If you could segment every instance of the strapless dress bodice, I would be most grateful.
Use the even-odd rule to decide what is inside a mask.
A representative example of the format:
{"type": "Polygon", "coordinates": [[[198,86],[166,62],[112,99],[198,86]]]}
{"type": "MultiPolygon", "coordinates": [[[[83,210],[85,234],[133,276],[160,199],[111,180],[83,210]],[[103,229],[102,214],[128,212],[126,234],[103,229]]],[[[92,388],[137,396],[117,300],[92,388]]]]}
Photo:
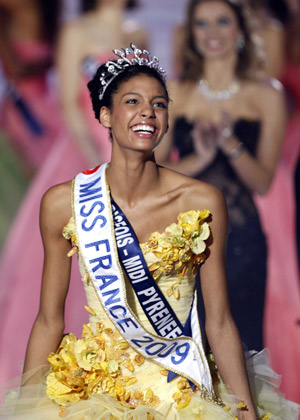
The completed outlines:
{"type": "MultiPolygon", "coordinates": [[[[71,334],[67,335],[63,340],[60,347],[70,355],[76,353],[76,360],[82,360],[82,366],[87,370],[95,365],[95,358],[99,356],[96,343],[101,343],[103,351],[103,360],[96,363],[108,363],[108,369],[105,373],[105,377],[108,382],[114,377],[122,388],[121,392],[132,392],[132,397],[127,398],[127,403],[132,406],[146,405],[154,407],[165,413],[175,408],[187,406],[194,392],[190,389],[187,380],[179,376],[166,385],[168,372],[160,366],[140,355],[131,347],[127,343],[118,331],[100,302],[96,289],[85,268],[84,262],[79,251],[78,258],[88,304],[86,308],[89,313],[89,324],[84,326],[83,339],[77,339],[71,334]],[[171,395],[176,395],[177,406],[171,395]],[[182,395],[180,389],[184,389],[182,395]]],[[[148,268],[157,284],[176,314],[180,322],[184,325],[187,319],[192,302],[195,282],[195,274],[198,265],[205,260],[205,241],[210,235],[209,224],[205,221],[210,215],[208,210],[184,212],[178,216],[177,223],[173,223],[165,229],[163,233],[154,232],[147,242],[140,244],[148,268]]],[[[127,302],[135,316],[143,327],[151,333],[156,334],[143,311],[128,279],[124,274],[127,297],[127,302]]],[[[75,221],[72,217],[63,232],[65,238],[72,241],[75,249],[78,245],[76,235],[75,221]]],[[[48,389],[48,396],[57,402],[64,401],[71,396],[52,394],[48,389]]],[[[204,387],[196,392],[211,403],[213,399],[204,387]]],[[[56,381],[57,359],[53,358],[54,371],[47,377],[56,381]]],[[[96,391],[90,383],[87,388],[92,395],[96,391]]],[[[74,398],[82,398],[76,394],[74,398]]]]}
{"type": "MultiPolygon", "coordinates": [[[[184,212],[178,216],[178,223],[173,223],[165,229],[163,233],[155,232],[151,234],[147,242],[140,244],[141,249],[148,267],[163,294],[176,314],[180,322],[184,325],[188,316],[187,308],[191,307],[195,282],[196,267],[205,260],[205,241],[209,236],[209,225],[205,220],[210,214],[208,210],[184,212]]],[[[108,322],[107,316],[104,311],[92,282],[88,278],[82,258],[79,253],[79,264],[88,303],[92,313],[97,315],[90,315],[90,326],[94,331],[98,322],[108,322]]],[[[128,303],[137,318],[150,332],[155,333],[143,310],[136,296],[128,279],[125,274],[125,284],[128,303]]],[[[77,244],[75,232],[75,222],[72,217],[64,230],[64,235],[67,239],[71,239],[73,243],[77,244]]]]}

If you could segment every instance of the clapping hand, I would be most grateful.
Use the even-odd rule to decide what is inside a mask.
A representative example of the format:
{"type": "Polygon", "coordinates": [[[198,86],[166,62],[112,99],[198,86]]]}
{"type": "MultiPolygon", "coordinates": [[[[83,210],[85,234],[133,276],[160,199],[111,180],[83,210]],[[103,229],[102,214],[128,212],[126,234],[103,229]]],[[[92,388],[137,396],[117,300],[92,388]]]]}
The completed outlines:
{"type": "Polygon", "coordinates": [[[202,118],[198,118],[195,122],[194,127],[192,133],[194,148],[196,153],[201,159],[204,165],[204,166],[208,166],[213,160],[217,152],[217,135],[218,131],[216,126],[212,123],[204,120],[202,118]]]}
{"type": "Polygon", "coordinates": [[[230,115],[227,111],[222,111],[221,118],[219,125],[216,127],[217,131],[216,141],[217,143],[218,148],[222,150],[226,155],[226,152],[232,148],[231,139],[232,141],[233,132],[232,125],[233,127],[232,120],[232,119],[230,115]]]}

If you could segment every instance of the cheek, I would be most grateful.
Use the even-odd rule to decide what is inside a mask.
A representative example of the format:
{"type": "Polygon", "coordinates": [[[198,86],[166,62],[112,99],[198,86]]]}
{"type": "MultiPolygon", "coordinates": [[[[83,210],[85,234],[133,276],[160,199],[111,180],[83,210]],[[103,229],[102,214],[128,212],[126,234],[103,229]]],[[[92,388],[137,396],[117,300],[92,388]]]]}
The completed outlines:
{"type": "Polygon", "coordinates": [[[205,31],[199,28],[194,28],[192,32],[193,39],[194,41],[194,45],[197,51],[200,52],[201,52],[201,47],[204,41],[205,37],[205,31]]]}
{"type": "Polygon", "coordinates": [[[167,131],[168,127],[169,116],[168,112],[163,114],[159,117],[160,121],[160,124],[163,130],[163,134],[164,133],[167,131]]]}
{"type": "Polygon", "coordinates": [[[240,32],[238,28],[234,26],[229,26],[221,28],[221,32],[225,38],[226,37],[229,41],[231,41],[235,43],[238,35],[239,35],[240,32]]]}

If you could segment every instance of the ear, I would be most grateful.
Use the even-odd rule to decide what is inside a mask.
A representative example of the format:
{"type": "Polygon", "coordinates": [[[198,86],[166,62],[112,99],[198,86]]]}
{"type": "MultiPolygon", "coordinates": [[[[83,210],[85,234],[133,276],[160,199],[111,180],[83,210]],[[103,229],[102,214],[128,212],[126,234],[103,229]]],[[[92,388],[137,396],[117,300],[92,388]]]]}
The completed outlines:
{"type": "Polygon", "coordinates": [[[111,128],[110,117],[110,109],[104,106],[102,108],[101,106],[100,112],[99,119],[102,125],[106,128],[111,128]]]}

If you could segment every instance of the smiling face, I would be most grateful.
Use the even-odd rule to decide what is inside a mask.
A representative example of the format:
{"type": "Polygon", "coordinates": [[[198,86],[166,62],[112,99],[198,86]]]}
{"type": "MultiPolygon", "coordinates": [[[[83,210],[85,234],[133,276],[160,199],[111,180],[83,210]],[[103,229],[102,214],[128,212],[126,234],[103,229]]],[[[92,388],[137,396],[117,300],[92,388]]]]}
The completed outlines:
{"type": "Polygon", "coordinates": [[[140,74],[122,83],[113,97],[112,110],[106,107],[102,107],[100,113],[100,121],[106,127],[111,128],[114,146],[130,150],[145,151],[151,152],[159,143],[167,129],[168,119],[168,100],[165,89],[157,79],[144,74],[140,74]]]}
{"type": "Polygon", "coordinates": [[[217,0],[205,1],[200,3],[195,7],[192,24],[192,33],[196,50],[205,58],[220,58],[232,54],[236,54],[236,44],[238,35],[242,33],[238,23],[237,18],[232,8],[223,1],[217,0]]]}

